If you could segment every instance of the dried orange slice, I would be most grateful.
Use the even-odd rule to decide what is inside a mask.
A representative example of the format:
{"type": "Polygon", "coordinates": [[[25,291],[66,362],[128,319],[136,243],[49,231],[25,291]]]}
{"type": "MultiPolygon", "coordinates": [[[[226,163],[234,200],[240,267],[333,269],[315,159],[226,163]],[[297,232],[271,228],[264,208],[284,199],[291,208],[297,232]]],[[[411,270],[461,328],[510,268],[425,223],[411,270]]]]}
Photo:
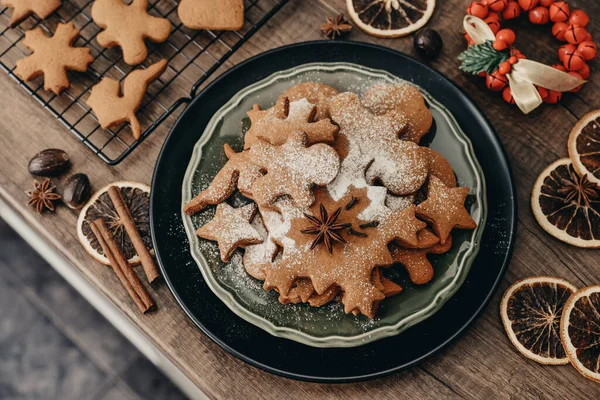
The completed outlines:
{"type": "Polygon", "coordinates": [[[141,235],[145,245],[152,254],[153,248],[150,230],[149,213],[149,196],[150,188],[145,184],[134,182],[123,181],[111,183],[94,194],[82,209],[79,216],[77,226],[78,239],[89,254],[101,263],[109,265],[109,261],[103,253],[102,249],[91,230],[90,223],[99,218],[103,218],[116,241],[130,264],[139,264],[140,260],[124,228],[108,194],[108,189],[112,186],[119,187],[124,200],[141,235]]]}
{"type": "Polygon", "coordinates": [[[572,295],[566,303],[561,321],[561,338],[568,358],[574,367],[584,376],[589,379],[600,382],[600,285],[597,285],[581,289],[572,295]]]}
{"type": "Polygon", "coordinates": [[[561,344],[560,331],[560,323],[564,305],[577,288],[565,280],[558,278],[541,276],[524,279],[515,283],[507,289],[501,301],[500,312],[504,327],[511,341],[518,351],[528,358],[545,365],[562,365],[570,363],[561,344]]]}
{"type": "Polygon", "coordinates": [[[381,37],[398,37],[405,36],[419,29],[425,25],[432,16],[435,6],[436,0],[347,0],[347,5],[349,16],[360,29],[371,35],[381,37]]]}
{"type": "Polygon", "coordinates": [[[540,174],[533,188],[531,203],[533,212],[538,222],[545,231],[562,241],[578,247],[589,248],[600,248],[600,188],[588,180],[588,175],[580,176],[575,170],[570,159],[560,159],[549,166],[540,174]]]}
{"type": "Polygon", "coordinates": [[[586,115],[578,122],[570,133],[568,145],[569,156],[577,172],[581,175],[587,174],[590,181],[600,185],[600,109],[586,115]]]}

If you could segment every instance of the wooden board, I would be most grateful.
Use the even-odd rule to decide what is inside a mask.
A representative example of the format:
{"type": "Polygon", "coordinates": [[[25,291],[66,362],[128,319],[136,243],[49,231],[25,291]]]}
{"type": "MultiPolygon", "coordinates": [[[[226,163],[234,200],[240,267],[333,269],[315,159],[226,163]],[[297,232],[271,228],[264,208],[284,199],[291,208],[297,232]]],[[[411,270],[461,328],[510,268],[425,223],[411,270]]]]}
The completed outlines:
{"type": "MultiPolygon", "coordinates": [[[[27,161],[37,151],[50,147],[62,148],[72,156],[73,171],[87,173],[96,189],[116,180],[131,180],[149,183],[156,158],[172,122],[160,128],[122,163],[110,168],[94,156],[59,123],[5,74],[0,77],[0,195],[17,209],[28,222],[110,299],[195,383],[211,398],[356,398],[369,396],[377,398],[540,398],[600,398],[600,386],[584,379],[572,367],[543,367],[520,356],[512,347],[503,331],[498,312],[499,299],[503,290],[518,278],[541,274],[561,276],[579,286],[600,283],[600,253],[567,246],[547,235],[536,223],[530,209],[530,192],[537,175],[551,162],[567,155],[566,143],[569,131],[582,115],[600,106],[597,94],[600,79],[599,62],[592,62],[592,78],[580,93],[566,96],[561,106],[543,106],[527,117],[506,103],[497,95],[485,89],[480,79],[464,75],[458,69],[457,55],[465,48],[461,23],[468,0],[440,0],[429,26],[438,30],[444,39],[443,55],[430,65],[444,73],[469,93],[484,110],[496,128],[507,150],[518,188],[519,216],[518,238],[512,263],[499,291],[483,315],[464,336],[446,350],[415,368],[386,378],[369,382],[334,386],[298,382],[274,376],[247,365],[224,352],[190,323],[164,284],[152,292],[159,306],[158,312],[145,316],[140,315],[109,269],[93,261],[77,242],[75,231],[76,213],[61,206],[55,215],[47,214],[41,217],[25,206],[26,198],[22,191],[29,188],[33,180],[27,171],[27,161]]],[[[326,17],[345,11],[345,0],[293,0],[229,60],[228,67],[268,49],[291,43],[321,38],[319,27],[326,17]]],[[[550,64],[557,62],[556,51],[558,44],[552,38],[548,28],[533,27],[524,22],[518,29],[518,46],[531,58],[550,64]]],[[[349,39],[381,44],[414,55],[411,37],[391,40],[377,39],[355,30],[349,39]]],[[[571,1],[570,6],[584,8],[590,16],[600,15],[600,3],[592,0],[571,1]]],[[[592,17],[590,31],[600,38],[600,19],[592,17]]]]}

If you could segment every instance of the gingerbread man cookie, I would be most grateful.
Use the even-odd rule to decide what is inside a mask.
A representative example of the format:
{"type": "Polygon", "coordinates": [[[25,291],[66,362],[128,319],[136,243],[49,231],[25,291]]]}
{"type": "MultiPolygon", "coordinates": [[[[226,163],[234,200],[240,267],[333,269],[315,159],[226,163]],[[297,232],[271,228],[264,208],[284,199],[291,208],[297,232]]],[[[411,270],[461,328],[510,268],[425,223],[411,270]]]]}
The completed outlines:
{"type": "Polygon", "coordinates": [[[167,64],[167,60],[161,60],[156,63],[151,65],[146,69],[139,69],[129,73],[123,82],[123,90],[121,95],[121,84],[117,81],[104,77],[99,83],[92,87],[87,103],[94,112],[97,117],[102,128],[105,129],[115,126],[127,121],[131,124],[132,133],[135,139],[139,139],[141,135],[141,126],[135,114],[141,105],[145,93],[150,83],[156,79],[165,71],[167,64]]]}
{"type": "Polygon", "coordinates": [[[57,95],[70,86],[67,74],[68,70],[84,72],[93,61],[89,48],[74,48],[73,44],[80,33],[72,23],[58,24],[55,34],[49,38],[40,27],[27,31],[23,43],[28,48],[32,50],[33,54],[16,62],[15,74],[26,81],[32,80],[44,74],[44,87],[46,91],[51,91],[57,95]]]}
{"type": "Polygon", "coordinates": [[[235,250],[239,247],[243,247],[247,245],[261,243],[263,239],[260,234],[250,223],[256,212],[256,205],[252,204],[238,208],[234,208],[226,203],[221,203],[217,208],[214,218],[208,223],[198,229],[196,233],[199,237],[218,242],[221,258],[223,262],[229,261],[235,250]]]}
{"type": "Polygon", "coordinates": [[[290,104],[288,97],[282,96],[272,108],[267,110],[261,110],[258,104],[254,106],[253,110],[249,111],[248,115],[251,121],[251,127],[246,133],[244,139],[244,148],[248,149],[260,139],[274,145],[280,145],[284,143],[293,132],[302,131],[306,133],[309,145],[324,142],[330,143],[334,141],[335,135],[338,131],[338,127],[332,124],[329,119],[314,121],[316,113],[316,107],[305,99],[301,99],[290,104]]]}
{"type": "Polygon", "coordinates": [[[244,24],[244,0],[182,0],[179,5],[178,10],[178,15],[183,24],[188,28],[198,30],[204,29],[213,30],[241,30],[244,24]]]}
{"type": "Polygon", "coordinates": [[[359,97],[355,93],[347,92],[338,95],[331,99],[329,106],[332,120],[338,124],[340,128],[338,135],[346,140],[347,156],[343,159],[340,174],[343,177],[349,174],[357,174],[365,170],[367,181],[373,182],[380,181],[391,192],[397,195],[403,195],[413,193],[422,186],[428,176],[429,161],[426,155],[417,144],[399,139],[399,135],[406,129],[406,124],[396,115],[388,114],[380,116],[375,115],[363,106],[359,97]]]}
{"type": "Polygon", "coordinates": [[[10,28],[14,27],[31,15],[34,14],[41,19],[45,19],[48,17],[61,6],[61,0],[2,0],[1,4],[10,8],[13,8],[13,12],[9,24],[10,28]]]}
{"type": "Polygon", "coordinates": [[[337,175],[340,163],[338,154],[332,147],[321,143],[307,146],[308,139],[306,133],[300,132],[295,132],[290,135],[285,143],[278,147],[266,142],[260,141],[252,146],[249,150],[252,162],[260,167],[267,173],[255,180],[251,188],[252,195],[257,204],[262,207],[271,206],[279,196],[290,195],[296,206],[302,208],[311,206],[314,202],[313,186],[323,186],[329,184],[337,175]]]}
{"type": "Polygon", "coordinates": [[[96,38],[100,46],[107,48],[118,46],[122,48],[124,61],[130,65],[136,65],[143,62],[147,58],[148,52],[144,39],[159,43],[164,42],[168,37],[171,31],[171,24],[168,19],[151,16],[147,11],[148,5],[148,0],[134,0],[129,6],[121,0],[96,0],[92,7],[91,14],[95,23],[105,30],[98,34],[96,38]]]}
{"type": "Polygon", "coordinates": [[[432,125],[433,121],[432,115],[426,104],[423,96],[417,88],[408,84],[391,84],[384,83],[373,85],[365,94],[363,100],[364,106],[377,115],[400,114],[405,117],[409,128],[403,134],[401,138],[407,140],[412,141],[418,144],[423,136],[428,133],[432,125]]]}
{"type": "MultiPolygon", "coordinates": [[[[444,244],[435,244],[431,246],[425,246],[429,243],[427,238],[420,235],[418,248],[401,247],[395,246],[390,246],[390,251],[394,261],[403,265],[407,271],[411,282],[418,285],[422,285],[430,282],[434,275],[433,267],[427,257],[428,254],[442,254],[448,252],[452,246],[451,235],[444,244]]],[[[435,239],[439,242],[439,240],[436,236],[435,239]]],[[[435,235],[429,233],[429,235],[435,235]]]]}

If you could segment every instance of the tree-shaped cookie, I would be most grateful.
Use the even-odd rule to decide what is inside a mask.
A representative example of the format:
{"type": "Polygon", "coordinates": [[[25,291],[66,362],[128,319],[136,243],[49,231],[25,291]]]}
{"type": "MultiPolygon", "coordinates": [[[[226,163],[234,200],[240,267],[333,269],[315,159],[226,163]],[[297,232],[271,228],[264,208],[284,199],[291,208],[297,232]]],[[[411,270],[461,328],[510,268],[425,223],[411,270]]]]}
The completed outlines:
{"type": "Polygon", "coordinates": [[[17,61],[14,73],[26,81],[34,79],[44,74],[44,88],[58,95],[65,89],[69,87],[69,82],[67,74],[68,70],[84,72],[93,61],[89,48],[77,48],[71,47],[80,33],[72,23],[58,25],[55,34],[49,38],[40,27],[27,31],[22,44],[33,51],[32,55],[17,61]]]}
{"type": "Polygon", "coordinates": [[[163,59],[145,69],[140,69],[133,71],[127,75],[123,82],[123,91],[121,95],[121,86],[119,82],[106,77],[91,89],[91,93],[86,103],[91,107],[98,119],[102,128],[106,129],[127,121],[131,124],[132,131],[135,138],[139,139],[141,135],[141,126],[135,114],[140,106],[144,95],[149,84],[160,76],[164,71],[167,65],[167,61],[163,59]]]}
{"type": "Polygon", "coordinates": [[[31,15],[34,14],[41,19],[45,19],[61,6],[61,0],[2,0],[1,4],[8,7],[13,8],[13,12],[9,24],[10,27],[14,27],[31,15]]]}
{"type": "Polygon", "coordinates": [[[257,204],[262,207],[269,206],[279,197],[285,195],[290,195],[296,206],[303,208],[311,206],[314,202],[313,186],[323,186],[329,184],[336,176],[339,170],[339,157],[337,153],[331,146],[321,143],[307,147],[307,134],[299,131],[290,134],[286,142],[279,147],[260,140],[249,149],[251,161],[267,173],[255,180],[251,188],[252,195],[257,204]]]}
{"type": "Polygon", "coordinates": [[[178,9],[178,15],[183,24],[188,28],[198,30],[204,29],[221,30],[241,30],[244,24],[244,0],[181,0],[178,9]]]}
{"type": "Polygon", "coordinates": [[[330,119],[324,119],[315,122],[315,118],[317,110],[315,106],[303,98],[297,101],[290,103],[287,97],[281,96],[273,107],[267,110],[261,110],[259,106],[255,105],[253,110],[249,111],[248,115],[251,121],[251,127],[246,133],[244,139],[244,148],[248,149],[260,139],[274,145],[282,145],[292,133],[298,131],[302,131],[306,133],[309,145],[324,142],[331,143],[335,139],[335,135],[338,131],[338,127],[331,123],[330,119]]]}
{"type": "Polygon", "coordinates": [[[130,65],[136,65],[144,61],[149,54],[144,39],[159,43],[167,40],[171,30],[171,24],[168,19],[151,16],[147,11],[148,5],[148,0],[133,0],[129,6],[121,0],[96,0],[92,7],[91,14],[95,23],[105,31],[98,33],[96,38],[100,46],[108,48],[118,46],[122,48],[124,61],[130,65]]]}
{"type": "Polygon", "coordinates": [[[336,147],[343,138],[346,142],[346,149],[347,155],[342,162],[341,170],[356,174],[365,170],[367,180],[372,182],[378,180],[394,194],[401,195],[413,193],[422,186],[428,176],[429,161],[427,155],[423,153],[418,145],[412,142],[400,140],[399,136],[408,126],[396,115],[387,114],[379,116],[372,113],[362,105],[359,96],[353,93],[348,92],[337,95],[330,100],[329,107],[331,118],[340,128],[336,142],[336,147]]]}

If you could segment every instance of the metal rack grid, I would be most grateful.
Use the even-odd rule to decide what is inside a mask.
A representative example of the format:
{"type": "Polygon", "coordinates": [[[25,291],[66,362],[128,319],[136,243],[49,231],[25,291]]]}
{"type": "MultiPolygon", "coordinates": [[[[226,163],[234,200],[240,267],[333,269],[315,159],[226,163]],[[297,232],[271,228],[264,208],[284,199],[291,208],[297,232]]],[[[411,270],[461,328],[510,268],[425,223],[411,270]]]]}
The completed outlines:
{"type": "MultiPolygon", "coordinates": [[[[150,85],[137,115],[143,130],[140,140],[134,140],[128,123],[112,129],[103,130],[86,102],[92,87],[104,77],[122,81],[129,72],[135,68],[124,63],[120,48],[104,49],[94,39],[101,30],[91,19],[91,6],[95,0],[63,0],[63,5],[45,21],[33,16],[12,29],[7,26],[11,12],[9,8],[0,9],[0,66],[46,109],[50,112],[101,159],[110,165],[116,165],[124,159],[165,120],[176,117],[172,114],[183,104],[188,104],[196,95],[199,89],[213,73],[259,29],[286,4],[289,0],[245,0],[245,24],[241,31],[194,31],[183,26],[177,14],[178,0],[149,0],[149,14],[166,18],[172,23],[172,31],[168,41],[159,44],[148,42],[149,55],[142,67],[149,65],[163,58],[168,59],[168,67],[165,73],[150,85]],[[73,22],[81,33],[74,46],[85,46],[90,47],[94,61],[85,73],[69,73],[71,87],[59,96],[44,91],[43,76],[27,83],[14,74],[15,62],[31,53],[22,43],[26,31],[39,26],[49,35],[53,33],[58,23],[73,22]]],[[[132,0],[123,0],[128,4],[132,0]]]]}

